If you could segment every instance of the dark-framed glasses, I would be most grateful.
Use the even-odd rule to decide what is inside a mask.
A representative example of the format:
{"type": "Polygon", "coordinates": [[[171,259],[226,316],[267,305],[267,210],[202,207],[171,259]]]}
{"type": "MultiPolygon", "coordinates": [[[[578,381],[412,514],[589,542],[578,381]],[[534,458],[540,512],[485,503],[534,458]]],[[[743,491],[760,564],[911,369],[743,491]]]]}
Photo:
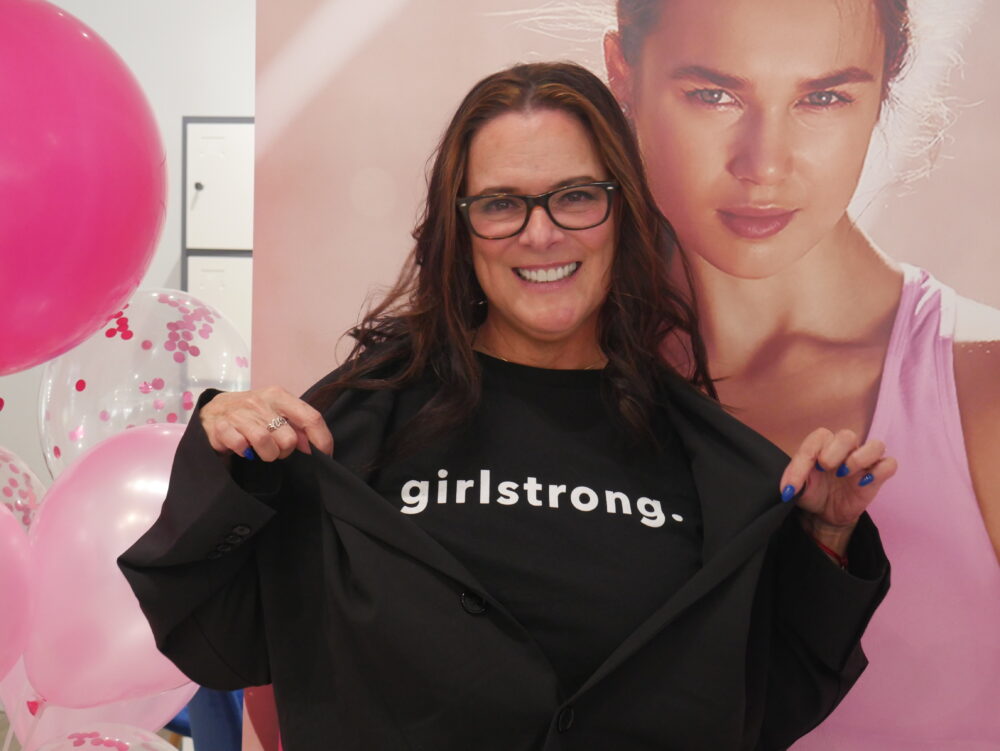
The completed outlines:
{"type": "Polygon", "coordinates": [[[555,225],[565,230],[584,230],[600,225],[608,219],[613,201],[613,197],[619,186],[616,181],[601,181],[563,187],[539,195],[524,195],[505,193],[469,196],[457,199],[457,206],[472,233],[483,239],[504,239],[519,234],[528,224],[532,210],[537,206],[541,206],[555,225]]]}

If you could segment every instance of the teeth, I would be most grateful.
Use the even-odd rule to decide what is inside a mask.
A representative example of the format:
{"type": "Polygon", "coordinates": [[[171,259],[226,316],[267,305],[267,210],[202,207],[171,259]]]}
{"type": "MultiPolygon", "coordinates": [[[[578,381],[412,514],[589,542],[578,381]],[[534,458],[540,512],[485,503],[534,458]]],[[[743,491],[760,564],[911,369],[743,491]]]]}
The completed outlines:
{"type": "Polygon", "coordinates": [[[516,268],[515,271],[519,277],[527,281],[538,283],[551,282],[557,281],[567,277],[576,271],[580,267],[580,262],[573,262],[560,267],[545,269],[526,269],[516,268]]]}

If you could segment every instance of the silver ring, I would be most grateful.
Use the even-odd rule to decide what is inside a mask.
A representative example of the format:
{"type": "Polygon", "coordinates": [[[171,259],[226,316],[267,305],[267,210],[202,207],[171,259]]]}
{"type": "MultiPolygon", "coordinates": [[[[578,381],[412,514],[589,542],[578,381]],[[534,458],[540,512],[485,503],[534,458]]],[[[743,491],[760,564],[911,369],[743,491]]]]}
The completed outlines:
{"type": "Polygon", "coordinates": [[[277,416],[268,423],[266,427],[269,432],[273,432],[277,430],[281,427],[287,424],[287,419],[283,416],[277,416]]]}

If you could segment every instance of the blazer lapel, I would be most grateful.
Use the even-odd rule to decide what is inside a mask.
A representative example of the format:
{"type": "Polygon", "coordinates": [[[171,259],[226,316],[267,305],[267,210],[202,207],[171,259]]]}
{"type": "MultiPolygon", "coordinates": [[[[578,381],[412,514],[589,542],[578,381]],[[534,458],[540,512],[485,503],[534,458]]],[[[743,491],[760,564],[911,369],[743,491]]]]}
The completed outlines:
{"type": "Polygon", "coordinates": [[[679,378],[668,390],[665,406],[688,454],[702,510],[703,534],[702,568],[622,642],[579,689],[577,693],[585,692],[613,671],[670,623],[694,605],[767,544],[770,538],[794,507],[792,503],[781,503],[778,482],[790,458],[765,438],[726,413],[717,403],[705,397],[679,378]]]}
{"type": "Polygon", "coordinates": [[[692,471],[701,502],[703,521],[703,560],[706,564],[743,530],[762,514],[775,506],[791,508],[791,504],[781,504],[779,480],[791,458],[765,438],[724,411],[720,405],[699,393],[685,382],[679,379],[671,385],[665,406],[681,438],[690,459],[692,471]]]}
{"type": "Polygon", "coordinates": [[[314,477],[323,507],[335,521],[345,523],[386,544],[473,590],[513,620],[506,608],[492,597],[469,570],[409,517],[402,514],[368,484],[374,463],[382,446],[395,403],[394,393],[386,390],[371,392],[350,391],[344,394],[326,416],[334,435],[335,446],[333,459],[314,449],[310,456],[295,452],[288,459],[296,463],[292,471],[304,477],[314,477]]]}

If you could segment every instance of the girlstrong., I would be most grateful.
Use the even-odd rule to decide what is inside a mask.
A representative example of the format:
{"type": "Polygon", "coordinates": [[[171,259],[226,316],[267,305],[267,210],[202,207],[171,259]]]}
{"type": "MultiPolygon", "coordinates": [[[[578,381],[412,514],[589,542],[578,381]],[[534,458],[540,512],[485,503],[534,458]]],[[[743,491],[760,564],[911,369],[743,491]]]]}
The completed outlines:
{"type": "MultiPolygon", "coordinates": [[[[590,512],[602,507],[609,514],[632,515],[632,502],[628,495],[619,491],[605,490],[601,493],[585,486],[576,486],[569,490],[565,484],[542,484],[534,477],[528,477],[522,484],[512,481],[500,481],[494,490],[489,469],[480,469],[478,481],[461,479],[449,481],[447,469],[439,469],[434,501],[438,504],[456,503],[463,504],[467,502],[487,505],[493,502],[505,506],[516,505],[523,497],[529,506],[559,509],[561,500],[581,512],[590,512]]],[[[418,514],[424,511],[431,501],[431,480],[409,480],[401,486],[400,497],[404,505],[400,512],[407,514],[418,514]]],[[[647,527],[657,528],[663,526],[667,519],[660,501],[643,496],[636,501],[635,507],[641,517],[640,522],[647,527]]],[[[677,523],[685,521],[680,514],[671,514],[670,518],[677,523]]]]}

